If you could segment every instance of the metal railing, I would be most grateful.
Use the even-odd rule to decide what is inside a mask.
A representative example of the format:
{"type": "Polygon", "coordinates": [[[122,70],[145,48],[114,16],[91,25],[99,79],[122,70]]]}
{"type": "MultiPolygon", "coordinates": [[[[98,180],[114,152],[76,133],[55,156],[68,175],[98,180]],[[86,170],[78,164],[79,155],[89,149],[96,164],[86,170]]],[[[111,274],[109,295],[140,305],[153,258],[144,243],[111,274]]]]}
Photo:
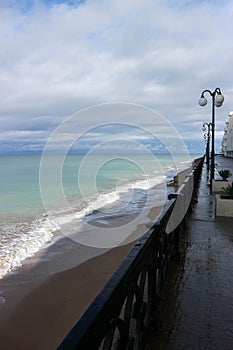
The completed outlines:
{"type": "MultiPolygon", "coordinates": [[[[140,350],[145,348],[148,333],[152,330],[156,330],[158,326],[157,307],[159,300],[160,292],[166,278],[169,264],[173,261],[179,259],[180,253],[180,234],[185,218],[182,221],[172,232],[166,234],[166,226],[170,217],[176,202],[176,194],[173,194],[153,227],[148,230],[137,242],[133,248],[99,294],[86,311],[78,322],[74,326],[59,346],[58,350],[95,350],[99,349],[106,350],[140,350]]],[[[196,191],[202,168],[204,157],[196,161],[192,174],[194,183],[193,190],[193,197],[196,198],[196,191]]]]}

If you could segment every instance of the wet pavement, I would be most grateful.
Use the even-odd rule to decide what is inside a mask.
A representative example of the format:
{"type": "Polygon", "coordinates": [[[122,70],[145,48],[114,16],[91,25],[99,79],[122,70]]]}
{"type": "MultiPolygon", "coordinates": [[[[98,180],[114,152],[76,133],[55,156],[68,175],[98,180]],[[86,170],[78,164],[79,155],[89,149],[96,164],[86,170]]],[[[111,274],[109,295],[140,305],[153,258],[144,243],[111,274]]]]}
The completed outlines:
{"type": "MultiPolygon", "coordinates": [[[[198,194],[198,201],[194,206],[191,215],[188,219],[188,227],[185,240],[186,248],[185,257],[182,266],[177,267],[174,273],[172,286],[167,286],[165,291],[166,305],[164,316],[164,323],[157,338],[152,341],[148,349],[188,350],[227,350],[233,349],[233,218],[215,217],[215,198],[210,192],[206,168],[204,166],[198,194]]],[[[233,159],[217,156],[216,161],[218,169],[231,169],[233,175],[233,159]]]]}

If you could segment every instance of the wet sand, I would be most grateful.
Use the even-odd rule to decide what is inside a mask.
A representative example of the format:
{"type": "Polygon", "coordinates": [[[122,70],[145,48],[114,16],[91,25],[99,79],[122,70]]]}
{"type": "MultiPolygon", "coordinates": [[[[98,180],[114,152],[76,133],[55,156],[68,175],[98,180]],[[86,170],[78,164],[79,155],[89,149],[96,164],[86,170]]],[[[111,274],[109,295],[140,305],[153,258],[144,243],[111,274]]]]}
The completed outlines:
{"type": "Polygon", "coordinates": [[[15,292],[19,300],[10,314],[1,326],[0,333],[0,341],[2,349],[38,349],[44,350],[55,349],[73,325],[80,317],[87,307],[102,288],[122,260],[127,254],[132,244],[116,248],[100,256],[91,259],[76,267],[53,275],[33,287],[26,284],[27,288],[33,288],[30,292],[26,291],[24,287],[15,292]]]}
{"type": "MultiPolygon", "coordinates": [[[[0,339],[1,349],[48,350],[56,349],[62,340],[103,287],[133,246],[133,242],[111,249],[92,248],[83,246],[65,238],[60,240],[40,254],[40,264],[34,264],[32,259],[28,259],[28,265],[24,265],[15,275],[9,275],[1,281],[0,286],[2,297],[6,297],[6,302],[0,304],[0,339]]],[[[130,240],[136,239],[147,230],[147,226],[140,223],[132,233],[130,240]]],[[[154,220],[162,208],[153,208],[148,215],[150,220],[154,220]]]]}

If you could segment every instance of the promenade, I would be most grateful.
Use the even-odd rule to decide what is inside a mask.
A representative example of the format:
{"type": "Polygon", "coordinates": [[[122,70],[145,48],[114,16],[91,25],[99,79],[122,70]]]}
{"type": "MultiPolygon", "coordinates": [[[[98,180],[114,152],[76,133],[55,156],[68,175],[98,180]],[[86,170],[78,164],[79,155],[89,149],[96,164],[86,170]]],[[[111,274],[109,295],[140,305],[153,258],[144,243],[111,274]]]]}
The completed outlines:
{"type": "MultiPolygon", "coordinates": [[[[229,350],[233,348],[233,229],[233,218],[215,217],[215,197],[210,192],[206,167],[204,165],[198,195],[197,202],[193,207],[192,213],[189,217],[184,245],[186,249],[183,263],[175,269],[172,278],[173,283],[169,283],[165,288],[163,296],[163,307],[161,325],[159,334],[152,339],[147,349],[186,350],[229,350]]],[[[216,156],[215,162],[217,169],[230,169],[233,175],[233,159],[216,156]]]]}

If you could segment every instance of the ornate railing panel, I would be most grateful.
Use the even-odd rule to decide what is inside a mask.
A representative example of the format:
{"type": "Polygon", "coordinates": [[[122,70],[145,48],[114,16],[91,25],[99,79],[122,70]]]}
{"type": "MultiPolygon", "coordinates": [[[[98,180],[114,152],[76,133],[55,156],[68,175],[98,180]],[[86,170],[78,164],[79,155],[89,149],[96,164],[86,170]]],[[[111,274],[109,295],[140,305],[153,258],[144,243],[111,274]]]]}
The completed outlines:
{"type": "MultiPolygon", "coordinates": [[[[134,247],[84,314],[59,346],[58,350],[95,350],[99,349],[106,350],[140,350],[145,348],[146,341],[148,332],[158,327],[158,321],[156,313],[161,288],[166,278],[169,263],[175,259],[179,259],[179,245],[180,233],[183,222],[183,218],[173,231],[166,233],[167,224],[175,206],[177,194],[173,194],[154,226],[148,230],[142,238],[138,240],[134,247]]],[[[194,169],[190,175],[194,184],[193,191],[194,196],[202,168],[204,158],[202,158],[195,164],[194,169]]]]}

